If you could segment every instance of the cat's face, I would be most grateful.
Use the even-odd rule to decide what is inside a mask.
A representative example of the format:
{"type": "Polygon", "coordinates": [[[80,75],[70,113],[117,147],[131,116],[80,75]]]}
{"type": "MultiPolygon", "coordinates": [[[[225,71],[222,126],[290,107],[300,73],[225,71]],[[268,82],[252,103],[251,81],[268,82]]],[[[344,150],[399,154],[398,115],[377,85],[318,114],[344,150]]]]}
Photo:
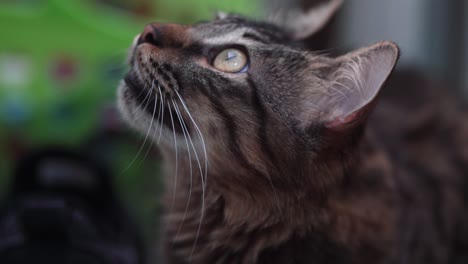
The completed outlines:
{"type": "Polygon", "coordinates": [[[293,123],[296,109],[297,98],[301,97],[303,85],[299,85],[309,62],[306,54],[290,47],[287,43],[291,42],[287,34],[278,27],[269,24],[257,23],[238,17],[230,17],[209,22],[191,26],[150,24],[136,40],[130,52],[130,62],[132,69],[120,89],[121,107],[128,120],[144,133],[149,132],[150,136],[166,139],[172,140],[174,132],[183,138],[184,133],[192,135],[194,141],[198,141],[198,129],[204,136],[207,142],[235,126],[242,130],[256,135],[257,124],[263,123],[266,114],[271,122],[293,123]]]}
{"type": "Polygon", "coordinates": [[[375,97],[396,62],[398,51],[392,43],[381,43],[336,59],[327,58],[299,48],[298,36],[305,32],[295,32],[273,24],[256,22],[236,16],[222,16],[213,21],[189,26],[170,24],[151,24],[136,38],[129,55],[131,69],[119,89],[119,105],[127,121],[143,133],[167,148],[194,149],[199,153],[207,150],[210,160],[235,158],[241,155],[258,163],[268,160],[269,152],[282,153],[287,156],[299,147],[306,150],[320,140],[315,127],[343,127],[356,120],[375,97]]]}

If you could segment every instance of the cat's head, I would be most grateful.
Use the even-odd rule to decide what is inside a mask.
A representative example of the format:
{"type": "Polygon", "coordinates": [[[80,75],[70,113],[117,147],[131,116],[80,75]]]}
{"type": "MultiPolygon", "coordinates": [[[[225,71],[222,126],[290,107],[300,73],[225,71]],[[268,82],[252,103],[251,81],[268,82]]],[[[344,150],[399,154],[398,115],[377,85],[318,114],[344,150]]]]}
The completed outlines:
{"type": "Polygon", "coordinates": [[[265,171],[279,160],[294,160],[299,153],[317,152],[328,143],[325,134],[344,137],[363,123],[381,87],[395,66],[399,53],[396,45],[390,42],[383,42],[358,50],[337,58],[332,58],[301,48],[301,40],[323,27],[342,1],[332,0],[308,12],[284,13],[275,16],[268,22],[258,22],[234,15],[221,14],[213,21],[191,25],[161,24],[149,24],[135,40],[130,52],[129,61],[132,68],[119,89],[119,102],[121,110],[127,121],[143,133],[167,149],[195,149],[200,157],[206,149],[212,167],[221,170],[226,166],[226,161],[242,159],[245,166],[254,166],[260,171],[265,171]]]}

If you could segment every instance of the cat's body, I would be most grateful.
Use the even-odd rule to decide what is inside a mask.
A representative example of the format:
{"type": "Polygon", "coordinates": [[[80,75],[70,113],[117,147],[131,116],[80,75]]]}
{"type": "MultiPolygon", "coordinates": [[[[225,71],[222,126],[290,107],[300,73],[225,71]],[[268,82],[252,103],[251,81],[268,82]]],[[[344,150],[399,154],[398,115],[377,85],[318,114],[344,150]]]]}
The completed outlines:
{"type": "Polygon", "coordinates": [[[163,245],[167,263],[447,263],[464,250],[464,196],[467,154],[451,151],[447,145],[468,146],[464,135],[468,130],[465,124],[453,119],[447,109],[428,114],[428,123],[416,123],[403,120],[417,115],[423,107],[405,108],[385,99],[366,123],[381,88],[396,63],[399,49],[393,44],[386,41],[335,59],[298,49],[300,39],[318,30],[336,9],[340,1],[332,1],[309,14],[313,19],[306,24],[304,19],[289,15],[278,17],[288,22],[283,28],[269,24],[255,22],[234,16],[222,17],[213,22],[187,26],[151,24],[137,39],[131,53],[130,62],[133,68],[119,89],[121,111],[129,122],[159,144],[164,158],[166,186],[163,245]],[[443,122],[431,133],[417,134],[438,121],[443,122]],[[442,142],[441,135],[447,132],[460,135],[446,137],[442,142]],[[288,23],[290,19],[297,19],[298,23],[288,23]]]}
{"type": "MultiPolygon", "coordinates": [[[[195,256],[201,257],[201,263],[465,263],[468,259],[468,228],[467,194],[468,148],[468,122],[460,117],[461,111],[451,101],[407,108],[384,96],[370,119],[363,139],[353,159],[354,168],[334,186],[332,194],[321,196],[311,188],[308,200],[284,201],[282,212],[276,211],[275,204],[256,204],[246,195],[245,200],[238,201],[231,206],[232,211],[226,216],[226,206],[222,197],[214,195],[206,200],[213,202],[211,210],[207,210],[206,224],[203,228],[195,256]],[[272,213],[261,214],[268,215],[268,220],[254,215],[249,219],[245,214],[242,204],[249,204],[257,208],[271,208],[272,213]],[[307,220],[301,218],[305,212],[292,210],[310,209],[314,211],[307,220]],[[234,218],[240,222],[230,223],[234,218]],[[249,227],[248,223],[257,226],[249,227]]],[[[181,234],[192,234],[191,241],[195,238],[198,229],[200,201],[194,201],[192,225],[184,224],[181,234]]],[[[192,244],[168,243],[166,254],[172,255],[176,263],[186,263],[175,254],[179,245],[182,251],[191,252],[192,244]]],[[[180,226],[180,218],[176,215],[164,224],[175,232],[180,226]]],[[[424,96],[428,104],[438,97],[424,96]]],[[[171,204],[171,192],[164,204],[171,204]]],[[[275,199],[270,196],[269,201],[275,203],[275,199]]],[[[184,204],[186,196],[179,202],[184,204]]],[[[307,195],[297,191],[297,195],[307,195]]],[[[266,186],[253,188],[270,188],[266,186]]],[[[167,176],[174,174],[172,170],[167,176]]]]}

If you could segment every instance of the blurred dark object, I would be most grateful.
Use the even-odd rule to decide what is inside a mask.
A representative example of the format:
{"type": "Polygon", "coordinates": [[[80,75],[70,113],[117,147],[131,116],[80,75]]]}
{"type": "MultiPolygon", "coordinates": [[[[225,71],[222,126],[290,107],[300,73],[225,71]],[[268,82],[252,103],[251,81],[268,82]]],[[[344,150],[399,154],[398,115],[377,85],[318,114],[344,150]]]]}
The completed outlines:
{"type": "Polygon", "coordinates": [[[53,148],[31,154],[17,164],[12,186],[5,204],[0,212],[0,262],[5,264],[16,263],[91,263],[133,264],[143,263],[144,251],[137,229],[121,206],[119,201],[114,192],[110,176],[106,170],[91,160],[78,154],[57,148],[53,148]]]}

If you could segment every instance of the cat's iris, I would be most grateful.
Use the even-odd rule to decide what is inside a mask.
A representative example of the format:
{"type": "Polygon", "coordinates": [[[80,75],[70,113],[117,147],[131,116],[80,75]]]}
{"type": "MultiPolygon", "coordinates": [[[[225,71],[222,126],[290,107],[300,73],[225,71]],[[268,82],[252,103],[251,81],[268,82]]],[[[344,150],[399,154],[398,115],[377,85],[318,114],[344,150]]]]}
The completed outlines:
{"type": "Polygon", "coordinates": [[[231,73],[236,73],[243,72],[247,69],[248,59],[246,54],[238,49],[234,49],[230,48],[225,50],[218,54],[213,62],[213,66],[217,69],[224,72],[231,73]]]}

